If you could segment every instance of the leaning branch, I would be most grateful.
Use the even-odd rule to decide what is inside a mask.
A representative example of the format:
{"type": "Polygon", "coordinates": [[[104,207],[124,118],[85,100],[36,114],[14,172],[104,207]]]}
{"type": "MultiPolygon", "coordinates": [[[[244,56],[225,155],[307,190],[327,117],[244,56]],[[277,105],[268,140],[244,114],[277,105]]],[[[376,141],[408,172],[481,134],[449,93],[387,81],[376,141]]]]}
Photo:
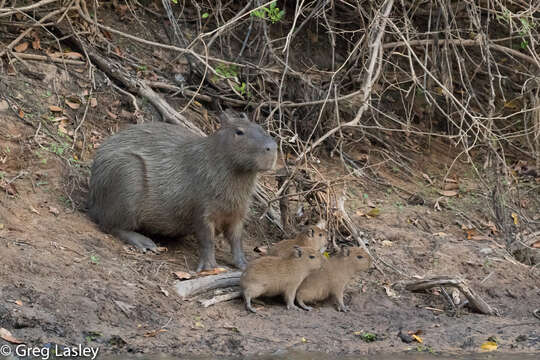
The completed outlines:
{"type": "MultiPolygon", "coordinates": [[[[488,47],[494,50],[505,53],[508,55],[516,57],[521,59],[535,66],[540,67],[540,65],[537,60],[531,57],[516,50],[500,45],[492,43],[496,40],[490,40],[488,43],[488,47]]],[[[387,43],[382,46],[385,49],[398,47],[413,46],[424,46],[429,45],[435,43],[430,39],[425,40],[416,40],[393,42],[387,43]]],[[[483,44],[480,39],[451,39],[447,40],[438,42],[441,46],[445,43],[451,44],[455,44],[463,46],[482,46],[483,44]]]]}
{"type": "Polygon", "coordinates": [[[465,280],[443,276],[426,279],[410,282],[405,287],[406,289],[414,292],[429,289],[434,287],[447,286],[456,288],[461,291],[468,300],[471,306],[477,311],[482,314],[499,316],[500,314],[496,308],[493,308],[471,289],[466,285],[465,280]]]}

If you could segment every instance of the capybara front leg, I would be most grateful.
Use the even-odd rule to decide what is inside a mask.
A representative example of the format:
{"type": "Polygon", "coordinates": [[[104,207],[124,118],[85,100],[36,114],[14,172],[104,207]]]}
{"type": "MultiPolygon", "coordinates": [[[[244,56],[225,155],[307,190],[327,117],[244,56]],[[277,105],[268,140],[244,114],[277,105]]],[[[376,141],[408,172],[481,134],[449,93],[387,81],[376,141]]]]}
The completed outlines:
{"type": "Polygon", "coordinates": [[[241,270],[245,270],[247,263],[243,249],[242,244],[242,237],[243,227],[242,222],[237,222],[237,223],[229,225],[226,230],[225,235],[230,244],[233,257],[234,264],[241,270]]]}
{"type": "Polygon", "coordinates": [[[215,258],[215,250],[214,239],[215,235],[214,226],[212,223],[206,223],[202,222],[204,223],[199,224],[197,229],[196,234],[199,244],[199,263],[197,268],[197,272],[204,270],[214,270],[217,266],[215,258]]]}

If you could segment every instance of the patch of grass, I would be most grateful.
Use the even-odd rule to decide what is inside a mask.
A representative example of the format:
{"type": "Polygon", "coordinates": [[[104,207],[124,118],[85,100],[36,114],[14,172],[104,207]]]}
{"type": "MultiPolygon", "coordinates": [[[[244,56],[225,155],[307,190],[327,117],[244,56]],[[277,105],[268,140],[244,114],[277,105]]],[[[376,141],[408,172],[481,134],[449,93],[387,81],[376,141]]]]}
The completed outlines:
{"type": "Polygon", "coordinates": [[[60,156],[64,155],[69,146],[67,143],[61,143],[59,144],[55,143],[51,143],[48,149],[51,152],[59,156],[60,156]]]}
{"type": "Polygon", "coordinates": [[[431,354],[435,354],[435,352],[433,348],[429,346],[418,345],[415,350],[418,352],[426,352],[431,354]]]}
{"type": "Polygon", "coordinates": [[[35,153],[39,160],[42,164],[47,164],[47,159],[48,161],[46,154],[45,154],[40,150],[36,150],[35,153]]]}
{"type": "Polygon", "coordinates": [[[103,336],[101,333],[94,331],[89,331],[85,337],[86,342],[91,342],[95,341],[99,338],[103,336]]]}
{"type": "Polygon", "coordinates": [[[232,65],[223,64],[219,64],[216,68],[215,70],[218,75],[227,79],[230,78],[236,78],[238,75],[238,69],[236,66],[232,65]]]}
{"type": "Polygon", "coordinates": [[[62,195],[58,197],[60,201],[65,207],[70,208],[72,207],[72,202],[69,198],[62,195]]]}

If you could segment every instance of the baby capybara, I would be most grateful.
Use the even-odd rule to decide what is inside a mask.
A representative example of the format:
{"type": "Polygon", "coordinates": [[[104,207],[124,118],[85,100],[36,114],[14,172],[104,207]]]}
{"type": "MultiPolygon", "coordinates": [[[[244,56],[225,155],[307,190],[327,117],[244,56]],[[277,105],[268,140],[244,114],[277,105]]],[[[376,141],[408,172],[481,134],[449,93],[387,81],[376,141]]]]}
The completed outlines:
{"type": "Polygon", "coordinates": [[[241,277],[240,282],[246,307],[250,312],[257,312],[251,305],[251,300],[260,296],[276,296],[282,294],[287,305],[287,309],[298,309],[294,304],[295,295],[298,287],[302,282],[311,272],[320,268],[322,263],[322,256],[320,252],[311,248],[303,248],[296,246],[290,250],[289,254],[283,257],[267,256],[256,259],[250,262],[241,277]]]}
{"type": "Polygon", "coordinates": [[[371,265],[371,257],[361,248],[343,248],[340,254],[332,257],[325,261],[320,269],[311,273],[302,283],[298,289],[296,295],[296,301],[302,308],[309,311],[313,309],[305,304],[324,300],[331,296],[335,298],[338,304],[337,309],[345,312],[349,309],[344,305],[343,298],[344,290],[346,286],[356,273],[368,270],[371,265]]]}
{"type": "Polygon", "coordinates": [[[295,246],[306,247],[313,248],[322,252],[326,249],[328,238],[328,234],[326,230],[317,225],[312,225],[306,230],[297,234],[295,238],[280,241],[272,245],[268,250],[267,254],[273,256],[281,256],[287,253],[295,246]]]}
{"type": "Polygon", "coordinates": [[[101,229],[142,250],[156,251],[156,245],[146,234],[157,234],[173,237],[195,234],[199,243],[199,260],[197,271],[216,268],[214,237],[222,231],[229,241],[236,266],[243,269],[246,265],[241,239],[243,224],[256,183],[257,173],[273,169],[277,156],[277,146],[274,140],[258,125],[249,121],[245,115],[240,116],[227,110],[221,116],[221,128],[207,137],[200,136],[181,126],[160,122],[135,125],[108,138],[97,150],[91,172],[88,207],[90,217],[100,225],[101,229]]]}

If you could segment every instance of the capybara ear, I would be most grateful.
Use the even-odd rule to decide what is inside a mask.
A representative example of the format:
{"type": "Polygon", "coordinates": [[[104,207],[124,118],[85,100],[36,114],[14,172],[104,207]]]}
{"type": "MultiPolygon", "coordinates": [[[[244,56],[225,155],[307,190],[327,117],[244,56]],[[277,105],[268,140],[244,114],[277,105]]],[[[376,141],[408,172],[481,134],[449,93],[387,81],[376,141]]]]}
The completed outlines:
{"type": "Polygon", "coordinates": [[[320,219],[318,223],[315,225],[321,229],[326,229],[326,225],[327,225],[326,221],[322,219],[320,219]]]}
{"type": "Polygon", "coordinates": [[[302,253],[302,249],[298,246],[294,246],[296,258],[297,256],[298,258],[302,257],[303,251],[302,253]]]}
{"type": "Polygon", "coordinates": [[[241,114],[241,118],[245,120],[246,121],[250,121],[250,120],[247,114],[243,112],[241,114]]]}
{"type": "Polygon", "coordinates": [[[349,247],[345,247],[345,245],[342,249],[342,252],[343,256],[348,256],[350,255],[350,251],[349,247]]]}
{"type": "Polygon", "coordinates": [[[218,117],[220,121],[221,127],[227,126],[231,126],[233,124],[235,119],[235,115],[233,111],[229,109],[226,109],[218,115],[218,117]]]}

